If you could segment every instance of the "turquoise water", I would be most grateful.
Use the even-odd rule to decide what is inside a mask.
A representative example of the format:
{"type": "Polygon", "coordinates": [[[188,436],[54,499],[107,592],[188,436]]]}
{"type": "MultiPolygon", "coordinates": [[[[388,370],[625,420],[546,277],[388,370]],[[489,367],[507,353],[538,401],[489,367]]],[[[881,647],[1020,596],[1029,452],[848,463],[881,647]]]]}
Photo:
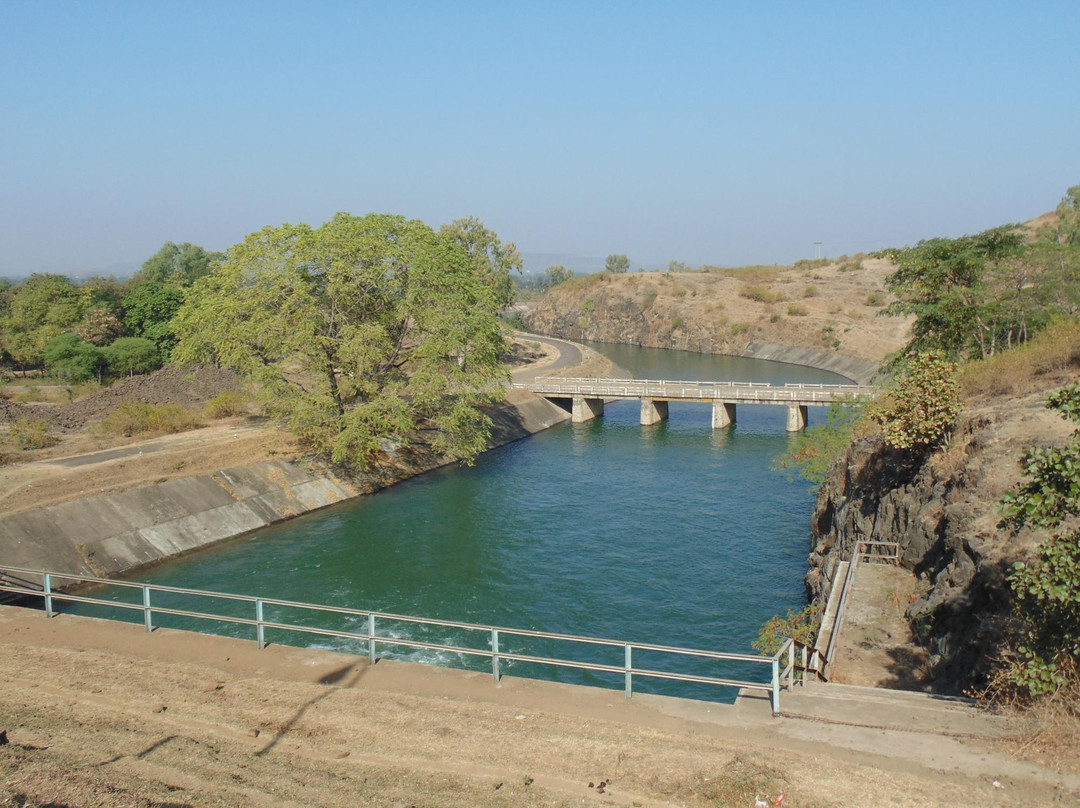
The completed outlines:
{"type": "MultiPolygon", "coordinates": [[[[770,470],[770,460],[786,448],[785,407],[739,405],[737,425],[712,431],[709,405],[671,403],[669,421],[649,427],[639,426],[637,402],[609,404],[603,418],[584,424],[564,424],[480,457],[474,467],[441,469],[353,502],[320,511],[137,576],[147,582],[468,622],[750,654],[760,625],[773,614],[802,605],[812,499],[805,483],[770,470]]],[[[841,382],[832,374],[774,363],[616,346],[597,346],[638,377],[841,382]]],[[[578,657],[621,665],[622,649],[596,654],[513,639],[503,650],[578,657]]],[[[565,681],[619,686],[621,678],[518,664],[503,670],[565,681]]],[[[437,651],[388,649],[382,656],[490,669],[490,662],[437,651]]],[[[269,640],[361,652],[360,641],[271,632],[269,640]]],[[[486,647],[486,637],[468,639],[455,631],[395,626],[400,635],[486,647]]],[[[691,663],[677,668],[709,675],[767,677],[766,669],[691,663]]],[[[645,681],[640,689],[710,698],[731,695],[702,687],[645,681]]],[[[198,627],[251,638],[251,627],[204,622],[198,627]]],[[[343,618],[326,625],[360,632],[359,619],[343,618]]],[[[161,615],[157,625],[193,627],[192,622],[161,615]]],[[[162,604],[200,608],[183,599],[161,597],[162,604]]],[[[811,407],[812,423],[824,415],[811,407]]]]}

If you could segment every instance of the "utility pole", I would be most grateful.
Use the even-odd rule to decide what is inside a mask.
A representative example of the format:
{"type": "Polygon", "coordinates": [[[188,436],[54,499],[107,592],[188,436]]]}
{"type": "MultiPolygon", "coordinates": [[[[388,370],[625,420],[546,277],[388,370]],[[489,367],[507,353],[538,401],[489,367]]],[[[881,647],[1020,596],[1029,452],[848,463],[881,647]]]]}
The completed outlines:
{"type": "Polygon", "coordinates": [[[813,243],[815,250],[815,257],[816,261],[821,259],[821,252],[822,242],[818,241],[813,243]]]}

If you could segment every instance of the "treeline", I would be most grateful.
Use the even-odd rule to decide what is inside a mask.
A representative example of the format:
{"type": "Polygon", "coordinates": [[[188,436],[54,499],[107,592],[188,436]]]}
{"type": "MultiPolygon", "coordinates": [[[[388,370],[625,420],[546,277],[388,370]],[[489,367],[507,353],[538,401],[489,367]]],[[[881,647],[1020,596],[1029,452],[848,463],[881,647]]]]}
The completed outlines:
{"type": "Polygon", "coordinates": [[[20,284],[0,280],[0,362],[21,372],[40,369],[63,383],[72,384],[152,371],[166,363],[177,340],[170,324],[184,301],[184,291],[223,262],[225,254],[212,252],[193,244],[168,242],[128,281],[96,277],[78,283],[63,275],[36,273],[20,284]]]}
{"type": "Polygon", "coordinates": [[[897,299],[885,311],[890,314],[914,315],[913,338],[902,355],[933,351],[954,359],[986,358],[1028,341],[1058,316],[1074,317],[1080,310],[1080,185],[1070,188],[1056,210],[1056,219],[1036,231],[1020,225],[1004,225],[978,234],[954,239],[938,238],[921,241],[910,248],[889,248],[874,254],[892,260],[898,268],[886,281],[897,299]]]}

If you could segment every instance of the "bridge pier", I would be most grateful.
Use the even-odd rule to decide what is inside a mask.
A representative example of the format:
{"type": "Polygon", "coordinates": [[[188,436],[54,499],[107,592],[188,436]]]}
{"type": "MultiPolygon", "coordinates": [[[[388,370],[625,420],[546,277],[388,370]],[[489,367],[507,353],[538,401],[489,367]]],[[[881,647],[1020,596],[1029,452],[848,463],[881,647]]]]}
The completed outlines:
{"type": "Polygon", "coordinates": [[[668,418],[669,404],[666,400],[657,400],[650,398],[643,397],[641,400],[640,415],[640,424],[644,426],[655,424],[667,419],[668,418]]]}
{"type": "Polygon", "coordinates": [[[806,428],[808,417],[808,407],[805,405],[792,404],[787,407],[786,431],[791,432],[795,432],[800,431],[806,428]]]}
{"type": "Polygon", "coordinates": [[[712,409],[712,428],[717,429],[724,428],[731,424],[736,422],[736,406],[735,402],[730,402],[714,401],[712,409]]]}
{"type": "Polygon", "coordinates": [[[572,399],[572,405],[571,416],[572,423],[582,423],[603,415],[604,409],[604,403],[603,399],[597,398],[588,398],[584,396],[574,395],[572,399]]]}

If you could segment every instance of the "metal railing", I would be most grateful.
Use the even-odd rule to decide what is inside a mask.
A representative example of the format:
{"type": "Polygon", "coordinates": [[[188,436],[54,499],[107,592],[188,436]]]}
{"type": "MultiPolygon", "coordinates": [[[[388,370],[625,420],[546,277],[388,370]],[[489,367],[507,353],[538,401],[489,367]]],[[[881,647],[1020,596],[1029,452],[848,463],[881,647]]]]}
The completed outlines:
{"type": "Polygon", "coordinates": [[[266,629],[348,639],[366,644],[369,662],[375,663],[379,646],[435,650],[491,659],[493,679],[500,681],[502,662],[520,662],[622,675],[625,697],[631,698],[635,677],[729,687],[767,692],[774,715],[780,712],[780,689],[793,687],[797,680],[796,645],[790,640],[773,656],[720,652],[442,620],[268,598],[175,587],[0,565],[0,592],[43,599],[46,617],[55,617],[57,601],[88,604],[141,612],[146,632],[154,631],[154,615],[169,615],[251,626],[259,649],[266,647],[266,629]],[[768,682],[742,680],[638,667],[634,663],[635,652],[657,653],[676,659],[691,658],[762,665],[768,667],[768,682]],[[508,638],[531,638],[583,646],[623,648],[622,664],[606,664],[549,656],[540,656],[504,650],[508,638]],[[379,634],[380,623],[385,626],[388,622],[445,628],[480,634],[489,647],[481,648],[379,634]],[[267,619],[267,607],[297,609],[316,614],[344,615],[363,619],[365,629],[361,632],[334,629],[267,619]],[[251,608],[248,617],[164,606],[154,602],[153,595],[167,593],[245,603],[251,608]],[[92,597],[56,588],[58,583],[117,587],[141,591],[141,601],[137,603],[92,597]]]}
{"type": "Polygon", "coordinates": [[[824,404],[872,395],[874,389],[857,385],[833,385],[813,383],[792,383],[781,386],[757,382],[726,382],[630,379],[576,378],[553,377],[511,385],[516,388],[525,389],[544,395],[579,395],[607,398],[638,398],[643,397],[731,401],[819,403],[824,404]]]}

